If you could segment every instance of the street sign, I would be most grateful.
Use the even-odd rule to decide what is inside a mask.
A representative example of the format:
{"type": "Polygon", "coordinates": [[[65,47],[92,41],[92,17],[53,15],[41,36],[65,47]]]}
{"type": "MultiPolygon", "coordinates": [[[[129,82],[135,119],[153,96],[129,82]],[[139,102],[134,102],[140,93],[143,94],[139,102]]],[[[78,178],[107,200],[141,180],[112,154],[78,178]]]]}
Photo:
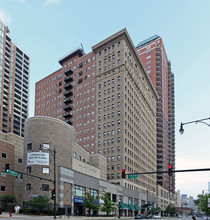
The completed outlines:
{"type": "Polygon", "coordinates": [[[17,172],[10,170],[8,170],[7,173],[11,175],[17,176],[19,174],[17,172]]]}
{"type": "Polygon", "coordinates": [[[134,179],[138,178],[138,174],[128,174],[128,179],[134,179]]]}

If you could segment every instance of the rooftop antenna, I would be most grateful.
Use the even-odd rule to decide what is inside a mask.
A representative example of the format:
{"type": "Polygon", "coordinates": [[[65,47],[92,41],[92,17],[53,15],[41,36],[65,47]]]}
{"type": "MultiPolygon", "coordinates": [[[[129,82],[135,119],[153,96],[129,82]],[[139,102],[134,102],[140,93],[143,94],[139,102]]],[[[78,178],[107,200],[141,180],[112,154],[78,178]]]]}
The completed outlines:
{"type": "Polygon", "coordinates": [[[81,47],[83,50],[84,53],[84,48],[81,42],[81,47]]]}

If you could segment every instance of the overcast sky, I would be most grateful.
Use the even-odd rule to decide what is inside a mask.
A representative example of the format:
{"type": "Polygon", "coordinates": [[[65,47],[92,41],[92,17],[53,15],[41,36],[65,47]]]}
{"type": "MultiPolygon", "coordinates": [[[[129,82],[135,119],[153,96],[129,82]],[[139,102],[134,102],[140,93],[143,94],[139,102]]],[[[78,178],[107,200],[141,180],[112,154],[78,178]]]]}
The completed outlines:
{"type": "MultiPolygon", "coordinates": [[[[210,104],[209,100],[210,88],[210,45],[209,41],[210,31],[210,0],[178,0],[174,1],[162,0],[132,0],[128,1],[124,0],[25,0],[0,0],[0,19],[10,28],[10,35],[15,43],[31,57],[29,116],[34,116],[35,83],[60,68],[58,60],[73,49],[82,44],[86,53],[90,52],[92,46],[113,34],[126,27],[135,45],[149,37],[156,34],[162,37],[168,57],[172,65],[172,70],[175,76],[176,136],[176,169],[185,169],[210,168],[210,152],[209,141],[210,127],[203,124],[191,124],[183,126],[185,130],[183,135],[178,134],[180,123],[210,117],[210,104]]],[[[181,194],[187,194],[195,197],[204,190],[208,190],[208,180],[210,183],[210,171],[208,172],[180,173],[176,175],[176,190],[180,189],[181,194]]]]}

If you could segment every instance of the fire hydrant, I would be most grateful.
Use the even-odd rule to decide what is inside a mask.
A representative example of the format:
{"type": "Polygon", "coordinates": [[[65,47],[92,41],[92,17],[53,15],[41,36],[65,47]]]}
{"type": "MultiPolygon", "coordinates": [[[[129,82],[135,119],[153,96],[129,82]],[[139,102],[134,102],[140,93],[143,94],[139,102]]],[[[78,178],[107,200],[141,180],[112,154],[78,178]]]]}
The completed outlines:
{"type": "Polygon", "coordinates": [[[9,212],[9,217],[12,217],[12,211],[9,212]]]}

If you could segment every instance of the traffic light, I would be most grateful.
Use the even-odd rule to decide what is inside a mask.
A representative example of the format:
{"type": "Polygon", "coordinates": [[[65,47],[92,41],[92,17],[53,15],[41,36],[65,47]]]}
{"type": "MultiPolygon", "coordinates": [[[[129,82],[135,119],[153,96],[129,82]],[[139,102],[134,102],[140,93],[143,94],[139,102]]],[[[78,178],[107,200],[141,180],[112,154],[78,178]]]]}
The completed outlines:
{"type": "Polygon", "coordinates": [[[122,172],[121,177],[125,179],[126,178],[125,169],[122,169],[122,172]]]}
{"type": "Polygon", "coordinates": [[[172,174],[172,165],[168,165],[168,173],[170,177],[172,174]]]}
{"type": "Polygon", "coordinates": [[[9,169],[9,164],[7,164],[9,163],[5,164],[5,172],[8,173],[10,168],[9,169]]]}
{"type": "Polygon", "coordinates": [[[55,189],[52,189],[51,192],[51,199],[54,200],[56,195],[55,194],[55,189]]]}

